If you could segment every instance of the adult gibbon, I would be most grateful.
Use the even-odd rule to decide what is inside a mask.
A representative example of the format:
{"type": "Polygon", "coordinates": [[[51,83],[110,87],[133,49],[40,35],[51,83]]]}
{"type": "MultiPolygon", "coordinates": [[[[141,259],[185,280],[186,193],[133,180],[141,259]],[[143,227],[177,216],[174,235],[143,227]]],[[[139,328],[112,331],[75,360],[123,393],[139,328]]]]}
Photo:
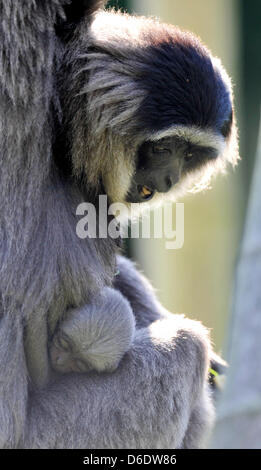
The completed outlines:
{"type": "MultiPolygon", "coordinates": [[[[1,246],[0,279],[1,304],[0,335],[0,370],[1,392],[0,415],[0,445],[6,448],[188,448],[201,447],[214,414],[207,384],[209,361],[212,353],[207,333],[199,323],[164,312],[151,291],[151,300],[145,305],[140,302],[131,302],[137,325],[132,345],[114,373],[60,374],[51,371],[48,349],[49,341],[67,311],[84,306],[105,287],[113,284],[123,291],[130,282],[129,295],[135,297],[136,284],[144,282],[144,289],[151,289],[125,258],[116,259],[117,247],[114,240],[101,238],[82,240],[76,236],[76,208],[82,201],[97,203],[98,194],[106,194],[109,201],[151,204],[161,199],[174,198],[193,185],[205,186],[211,175],[237,159],[237,143],[230,82],[222,66],[194,36],[154,20],[129,16],[121,13],[96,11],[103,3],[99,1],[29,0],[22,5],[10,0],[1,0],[0,57],[1,128],[0,141],[1,163],[1,246]],[[115,283],[116,264],[120,265],[120,273],[115,283]]],[[[142,295],[137,288],[137,300],[142,295]]]]}

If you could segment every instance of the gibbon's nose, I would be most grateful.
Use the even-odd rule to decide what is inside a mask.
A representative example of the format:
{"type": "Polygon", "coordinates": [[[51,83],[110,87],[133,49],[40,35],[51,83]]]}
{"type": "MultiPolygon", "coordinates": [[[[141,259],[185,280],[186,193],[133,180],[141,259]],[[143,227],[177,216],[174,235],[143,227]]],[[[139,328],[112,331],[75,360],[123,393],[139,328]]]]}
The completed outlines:
{"type": "Polygon", "coordinates": [[[179,179],[179,175],[176,173],[172,173],[174,174],[168,174],[163,176],[159,179],[158,177],[157,182],[157,191],[163,193],[165,193],[169,191],[174,185],[178,183],[179,179]]]}

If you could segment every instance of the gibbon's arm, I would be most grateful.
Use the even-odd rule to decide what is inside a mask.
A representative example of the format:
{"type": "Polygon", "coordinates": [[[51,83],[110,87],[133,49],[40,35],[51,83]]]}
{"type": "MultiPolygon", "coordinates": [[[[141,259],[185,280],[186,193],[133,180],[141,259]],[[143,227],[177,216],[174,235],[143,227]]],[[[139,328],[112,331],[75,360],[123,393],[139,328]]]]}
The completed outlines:
{"type": "Polygon", "coordinates": [[[24,430],[28,401],[28,375],[24,352],[24,326],[28,317],[30,298],[30,290],[37,287],[39,300],[46,288],[42,282],[36,260],[32,255],[32,245],[37,252],[40,240],[35,240],[35,233],[41,222],[42,214],[39,210],[39,202],[43,197],[43,187],[46,182],[51,164],[52,134],[50,110],[54,89],[53,76],[56,51],[54,46],[56,42],[54,24],[62,10],[57,1],[37,2],[31,0],[22,3],[9,0],[0,0],[0,21],[0,128],[0,182],[1,192],[0,211],[1,215],[0,230],[0,351],[0,447],[15,447],[24,430]],[[34,277],[30,279],[33,271],[34,277]]]}
{"type": "Polygon", "coordinates": [[[87,376],[83,374],[65,375],[46,389],[31,396],[27,423],[23,439],[19,443],[19,447],[32,448],[179,448],[182,444],[192,414],[199,406],[201,411],[197,415],[197,426],[194,438],[197,447],[202,445],[201,439],[210,424],[212,416],[212,409],[204,388],[208,365],[209,342],[204,328],[196,322],[182,318],[180,321],[164,320],[153,323],[150,327],[141,329],[136,332],[132,349],[127,352],[117,370],[113,373],[100,375],[95,372],[87,376]]]}
{"type": "MultiPolygon", "coordinates": [[[[136,321],[136,327],[139,328],[147,326],[160,318],[172,318],[175,322],[173,314],[169,312],[160,304],[150,283],[145,276],[138,271],[133,262],[122,256],[117,256],[117,275],[115,276],[114,287],[122,293],[127,298],[131,305],[136,321]]],[[[227,365],[225,361],[215,353],[212,350],[211,355],[211,363],[210,367],[219,375],[226,374],[227,365]]],[[[209,382],[214,391],[218,391],[217,388],[214,375],[210,374],[209,377],[209,382]]]]}
{"type": "Polygon", "coordinates": [[[136,328],[140,328],[148,326],[153,322],[163,316],[164,310],[157,298],[153,289],[150,283],[146,278],[146,277],[139,272],[132,261],[122,256],[117,256],[117,270],[114,282],[114,288],[120,291],[129,301],[133,311],[136,321],[136,328]]]}
{"type": "Polygon", "coordinates": [[[4,312],[3,316],[1,310],[0,329],[0,423],[0,449],[5,448],[15,448],[25,428],[28,398],[28,381],[26,364],[23,347],[23,328],[20,316],[21,312],[4,312]]]}
{"type": "MultiPolygon", "coordinates": [[[[24,328],[32,311],[32,302],[36,314],[43,315],[43,309],[38,308],[38,304],[47,306],[50,301],[50,291],[43,273],[43,269],[50,273],[55,271],[50,266],[44,265],[44,259],[51,260],[44,255],[42,259],[43,265],[39,264],[40,253],[48,249],[43,238],[35,239],[41,225],[45,225],[47,238],[48,234],[43,200],[53,182],[49,177],[53,168],[52,154],[53,134],[53,114],[57,106],[55,69],[61,49],[54,26],[65,21],[64,6],[66,1],[49,0],[45,2],[30,0],[22,3],[11,0],[0,0],[1,21],[0,26],[0,128],[0,162],[1,166],[0,177],[1,196],[0,207],[1,218],[0,227],[0,358],[0,447],[15,447],[24,431],[28,402],[28,372],[24,349],[24,328]],[[31,294],[37,291],[37,299],[31,294]]],[[[101,2],[88,0],[81,2],[74,0],[71,4],[77,5],[81,4],[92,12],[101,2]]]]}

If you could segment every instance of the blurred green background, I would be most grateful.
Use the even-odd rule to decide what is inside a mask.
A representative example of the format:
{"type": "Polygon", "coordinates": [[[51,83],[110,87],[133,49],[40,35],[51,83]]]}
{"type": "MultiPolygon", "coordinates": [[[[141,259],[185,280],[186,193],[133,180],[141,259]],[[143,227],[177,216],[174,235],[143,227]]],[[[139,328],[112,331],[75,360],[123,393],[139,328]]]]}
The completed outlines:
{"type": "Polygon", "coordinates": [[[236,112],[239,130],[241,162],[235,170],[229,169],[228,174],[214,179],[211,190],[184,198],[181,202],[185,203],[185,243],[181,250],[165,250],[165,240],[156,239],[131,241],[128,246],[128,252],[132,259],[136,260],[156,289],[159,297],[164,306],[174,312],[182,312],[193,318],[199,319],[212,330],[212,337],[216,351],[221,352],[224,347],[231,308],[234,272],[243,229],[244,218],[256,149],[261,95],[261,29],[260,25],[261,13],[261,0],[135,0],[109,2],[109,6],[115,6],[134,13],[156,16],[167,22],[195,32],[211,50],[213,54],[219,56],[233,81],[234,85],[236,112]]]}

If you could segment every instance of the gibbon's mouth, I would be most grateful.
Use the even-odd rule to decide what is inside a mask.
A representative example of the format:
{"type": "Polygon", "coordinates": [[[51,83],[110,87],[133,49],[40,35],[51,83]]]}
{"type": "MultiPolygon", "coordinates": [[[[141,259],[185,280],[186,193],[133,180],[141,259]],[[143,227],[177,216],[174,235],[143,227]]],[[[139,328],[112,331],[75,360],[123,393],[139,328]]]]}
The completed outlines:
{"type": "Polygon", "coordinates": [[[145,201],[151,200],[154,195],[156,191],[149,188],[148,186],[144,185],[138,185],[137,188],[139,194],[141,198],[145,201]]]}
{"type": "Polygon", "coordinates": [[[153,189],[148,186],[144,184],[137,184],[137,182],[134,182],[126,196],[126,202],[133,203],[144,203],[152,199],[156,192],[156,189],[153,189]]]}

